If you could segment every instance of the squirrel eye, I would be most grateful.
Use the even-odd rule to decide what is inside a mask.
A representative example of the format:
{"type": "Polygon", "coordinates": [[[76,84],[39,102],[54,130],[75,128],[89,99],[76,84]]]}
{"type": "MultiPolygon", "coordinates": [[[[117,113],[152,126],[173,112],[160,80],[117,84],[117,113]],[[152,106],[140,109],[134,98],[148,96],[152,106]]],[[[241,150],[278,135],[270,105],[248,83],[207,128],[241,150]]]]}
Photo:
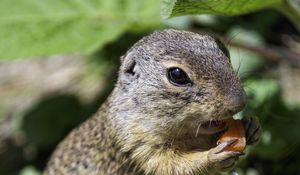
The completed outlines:
{"type": "Polygon", "coordinates": [[[191,81],[185,72],[181,69],[177,67],[172,67],[174,68],[169,68],[168,71],[168,78],[171,83],[175,85],[191,85],[192,82],[191,81]]]}

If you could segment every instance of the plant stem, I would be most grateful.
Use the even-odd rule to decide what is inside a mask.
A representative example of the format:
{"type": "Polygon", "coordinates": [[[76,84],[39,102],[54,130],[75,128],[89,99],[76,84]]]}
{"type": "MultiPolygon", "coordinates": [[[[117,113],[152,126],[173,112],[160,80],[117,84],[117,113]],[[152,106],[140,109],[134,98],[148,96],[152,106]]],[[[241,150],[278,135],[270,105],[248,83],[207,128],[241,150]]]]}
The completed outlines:
{"type": "Polygon", "coordinates": [[[300,0],[283,0],[282,3],[277,6],[276,7],[276,8],[288,17],[295,25],[299,32],[300,32],[300,0]]]}
{"type": "Polygon", "coordinates": [[[262,46],[257,47],[257,46],[247,44],[233,41],[231,41],[230,44],[231,46],[248,50],[256,53],[263,56],[263,58],[267,60],[267,61],[276,62],[280,60],[280,59],[284,59],[293,64],[299,66],[300,64],[300,56],[299,54],[294,52],[287,48],[282,47],[270,46],[260,47],[262,46]]]}

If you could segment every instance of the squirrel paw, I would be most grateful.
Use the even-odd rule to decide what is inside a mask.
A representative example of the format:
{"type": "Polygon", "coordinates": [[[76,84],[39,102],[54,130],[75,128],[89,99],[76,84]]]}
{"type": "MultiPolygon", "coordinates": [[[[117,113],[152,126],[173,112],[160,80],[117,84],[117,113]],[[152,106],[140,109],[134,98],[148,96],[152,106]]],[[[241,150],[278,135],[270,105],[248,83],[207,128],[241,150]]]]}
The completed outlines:
{"type": "Polygon", "coordinates": [[[248,145],[252,145],[258,142],[260,137],[262,133],[262,129],[261,126],[256,118],[250,117],[252,118],[246,118],[242,120],[245,129],[246,139],[246,144],[248,145]]]}
{"type": "Polygon", "coordinates": [[[235,138],[234,140],[230,140],[222,143],[217,146],[216,147],[211,149],[208,154],[208,161],[210,162],[214,169],[222,171],[229,171],[233,169],[235,165],[235,162],[238,160],[239,156],[243,155],[243,153],[231,151],[225,151],[226,148],[237,141],[235,138]]]}

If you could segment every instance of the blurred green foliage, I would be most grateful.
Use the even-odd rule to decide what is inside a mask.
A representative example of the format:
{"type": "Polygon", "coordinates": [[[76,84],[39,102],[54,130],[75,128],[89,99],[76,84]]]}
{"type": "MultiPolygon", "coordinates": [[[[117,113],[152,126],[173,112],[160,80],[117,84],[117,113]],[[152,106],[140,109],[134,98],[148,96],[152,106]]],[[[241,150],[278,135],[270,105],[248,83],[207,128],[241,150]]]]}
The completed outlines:
{"type": "Polygon", "coordinates": [[[47,146],[54,146],[66,133],[68,131],[76,124],[80,123],[85,119],[85,115],[83,114],[84,108],[80,103],[79,99],[73,96],[67,95],[59,95],[57,96],[45,97],[36,105],[32,108],[27,111],[23,118],[21,129],[26,133],[26,137],[29,142],[41,148],[47,146]],[[55,126],[55,129],[52,127],[55,126]]]}
{"type": "Polygon", "coordinates": [[[0,50],[5,50],[5,52],[0,52],[0,59],[25,58],[43,56],[53,54],[79,53],[84,54],[91,54],[108,42],[112,41],[128,30],[151,27],[159,25],[160,21],[159,10],[159,0],[144,1],[128,0],[67,0],[63,1],[59,0],[28,0],[24,1],[14,0],[1,0],[0,3],[0,50]]]}
{"type": "MultiPolygon", "coordinates": [[[[204,1],[198,1],[191,12],[186,4],[196,3],[196,1],[178,0],[163,0],[163,12],[165,16],[175,16],[193,13],[224,14],[229,15],[255,11],[255,12],[238,16],[224,16],[208,15],[179,17],[166,20],[162,20],[160,16],[160,5],[159,0],[146,1],[134,0],[64,0],[46,0],[42,1],[36,0],[19,1],[13,0],[0,0],[0,59],[4,60],[30,58],[47,55],[76,53],[87,56],[86,63],[88,68],[84,74],[96,81],[99,75],[107,75],[102,82],[106,87],[90,101],[83,103],[79,93],[53,93],[43,96],[26,109],[12,117],[16,118],[17,128],[15,132],[21,133],[22,143],[17,145],[5,152],[0,152],[0,174],[39,175],[55,147],[71,129],[77,126],[97,111],[99,107],[111,91],[117,76],[119,57],[125,53],[128,48],[140,38],[154,30],[169,27],[196,31],[203,30],[215,33],[230,39],[227,44],[234,42],[246,43],[259,48],[270,45],[280,47],[287,47],[283,35],[300,37],[296,22],[292,23],[277,10],[255,10],[284,3],[292,4],[300,1],[284,1],[274,0],[264,1],[258,0],[248,4],[244,1],[206,1],[210,4],[200,4],[204,1]],[[6,161],[2,161],[4,156],[6,161]]],[[[239,115],[246,116],[257,116],[260,120],[264,130],[261,142],[250,150],[247,157],[242,160],[236,170],[241,175],[270,175],[296,175],[300,173],[300,128],[300,99],[294,100],[284,98],[285,88],[281,81],[283,75],[279,70],[284,59],[275,62],[265,59],[264,55],[243,48],[230,46],[229,48],[233,66],[243,81],[249,98],[247,108],[239,115]]],[[[5,118],[6,109],[0,105],[0,118],[5,118]]],[[[293,16],[294,12],[283,12],[295,20],[299,17],[293,16]]],[[[0,101],[9,101],[5,95],[0,101]]],[[[300,70],[299,74],[285,75],[299,77],[300,70]]],[[[82,88],[89,88],[88,84],[82,88]]],[[[294,66],[300,66],[289,63],[294,66]]]]}

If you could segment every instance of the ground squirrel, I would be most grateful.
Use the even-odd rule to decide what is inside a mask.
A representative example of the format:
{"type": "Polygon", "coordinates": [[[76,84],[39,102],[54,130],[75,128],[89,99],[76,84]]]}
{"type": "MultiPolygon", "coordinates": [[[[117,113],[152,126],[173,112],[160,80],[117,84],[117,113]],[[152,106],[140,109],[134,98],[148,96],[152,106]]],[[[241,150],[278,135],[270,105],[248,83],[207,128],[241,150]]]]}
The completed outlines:
{"type": "MultiPolygon", "coordinates": [[[[246,96],[240,81],[231,65],[228,51],[220,41],[208,35],[195,34],[191,32],[168,29],[156,32],[141,39],[121,58],[121,64],[118,81],[111,95],[95,115],[69,134],[65,140],[59,145],[49,161],[44,174],[49,175],[153,175],[205,175],[232,168],[241,153],[223,150],[235,140],[217,145],[218,134],[226,129],[223,120],[242,110],[246,102],[246,96]]],[[[243,119],[248,145],[257,142],[262,129],[256,120],[243,119]]]]}

